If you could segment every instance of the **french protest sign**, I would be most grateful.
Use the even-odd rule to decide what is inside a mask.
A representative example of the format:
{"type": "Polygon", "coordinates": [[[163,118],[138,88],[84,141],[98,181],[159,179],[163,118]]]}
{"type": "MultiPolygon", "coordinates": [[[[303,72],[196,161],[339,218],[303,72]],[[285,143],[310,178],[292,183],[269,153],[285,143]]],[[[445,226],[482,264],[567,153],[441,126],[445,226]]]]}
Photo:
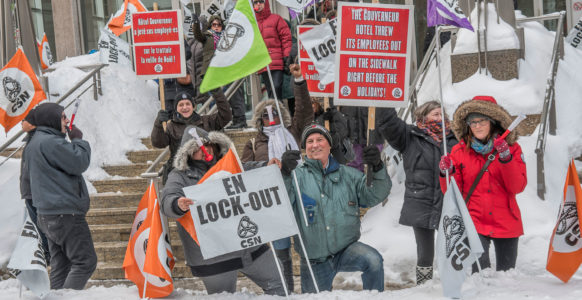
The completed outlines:
{"type": "Polygon", "coordinates": [[[334,105],[360,106],[389,107],[398,107],[407,105],[409,80],[410,76],[411,44],[414,17],[413,6],[407,5],[392,5],[368,3],[353,3],[339,2],[338,9],[338,25],[335,81],[334,94],[334,105]]]}
{"type": "Polygon", "coordinates": [[[98,44],[100,59],[101,63],[113,64],[117,64],[131,66],[132,62],[130,56],[129,48],[129,44],[123,40],[108,31],[102,29],[98,44]]]}
{"type": "Polygon", "coordinates": [[[272,241],[298,234],[298,229],[283,180],[280,172],[276,165],[256,169],[234,175],[221,172],[216,173],[220,178],[211,177],[201,184],[187,187],[183,189],[186,197],[191,199],[195,202],[190,208],[202,254],[205,259],[263,244],[272,241]]]}
{"type": "Polygon", "coordinates": [[[328,97],[333,96],[333,83],[335,75],[336,32],[336,21],[335,19],[321,25],[302,25],[298,26],[299,45],[299,61],[302,73],[307,83],[309,92],[311,96],[328,97]]]}
{"type": "Polygon", "coordinates": [[[169,10],[167,11],[158,11],[135,13],[132,16],[133,25],[132,30],[135,71],[137,76],[144,79],[165,78],[171,78],[182,77],[186,75],[186,71],[183,34],[183,23],[181,19],[181,12],[177,10],[169,10]]]}

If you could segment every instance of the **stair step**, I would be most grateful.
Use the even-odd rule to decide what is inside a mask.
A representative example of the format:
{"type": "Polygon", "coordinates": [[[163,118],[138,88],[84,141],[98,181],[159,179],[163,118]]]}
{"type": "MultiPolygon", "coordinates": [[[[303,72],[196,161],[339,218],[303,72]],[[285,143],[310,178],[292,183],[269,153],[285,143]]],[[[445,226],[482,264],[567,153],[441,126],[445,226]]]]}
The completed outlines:
{"type": "Polygon", "coordinates": [[[239,156],[242,156],[243,151],[246,144],[250,139],[256,136],[257,132],[257,130],[253,128],[247,128],[249,129],[241,130],[225,130],[225,134],[227,134],[231,139],[235,145],[235,147],[239,156]]]}
{"type": "MultiPolygon", "coordinates": [[[[119,241],[128,242],[131,231],[132,223],[128,223],[126,224],[101,224],[89,225],[93,241],[96,243],[101,242],[112,242],[119,241]]],[[[174,221],[170,221],[169,224],[170,233],[170,237],[172,244],[176,244],[180,243],[180,239],[177,227],[174,221]]]]}
{"type": "Polygon", "coordinates": [[[87,221],[89,225],[117,224],[132,224],[136,214],[137,207],[124,207],[120,208],[98,208],[89,210],[86,216],[87,221]]]}
{"type": "Polygon", "coordinates": [[[137,207],[142,197],[145,192],[145,190],[139,193],[99,193],[90,195],[91,201],[91,209],[104,208],[109,208],[132,207],[137,207]]]}
{"type": "Polygon", "coordinates": [[[152,144],[151,142],[151,138],[149,137],[145,138],[143,138],[141,139],[141,143],[149,149],[155,149],[152,144]]]}
{"type": "MultiPolygon", "coordinates": [[[[98,261],[117,264],[120,266],[123,264],[124,259],[128,243],[128,241],[121,242],[120,240],[115,242],[102,242],[94,243],[95,250],[97,254],[98,261]]],[[[172,246],[172,250],[176,261],[184,261],[184,254],[183,245],[173,242],[172,246]]]]}
{"type": "MultiPolygon", "coordinates": [[[[166,149],[151,149],[149,150],[131,151],[126,154],[128,159],[133,163],[146,163],[149,161],[153,161],[166,149]]],[[[166,161],[169,156],[168,154],[168,156],[163,159],[166,161]]]]}
{"type": "Polygon", "coordinates": [[[114,176],[131,177],[135,177],[139,176],[149,168],[152,165],[148,163],[135,163],[137,164],[125,165],[116,165],[104,166],[103,168],[109,175],[114,176]]]}
{"type": "Polygon", "coordinates": [[[129,178],[125,179],[113,179],[92,181],[93,186],[94,186],[98,193],[105,193],[110,192],[117,193],[115,192],[132,193],[144,193],[147,189],[150,183],[150,179],[142,178],[129,178]]]}

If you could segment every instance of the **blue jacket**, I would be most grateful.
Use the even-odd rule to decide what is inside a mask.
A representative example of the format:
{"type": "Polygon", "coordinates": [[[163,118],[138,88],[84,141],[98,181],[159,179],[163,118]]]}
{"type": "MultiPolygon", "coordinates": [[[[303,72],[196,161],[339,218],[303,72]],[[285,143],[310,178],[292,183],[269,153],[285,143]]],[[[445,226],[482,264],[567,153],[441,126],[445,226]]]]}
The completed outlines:
{"type": "MultiPolygon", "coordinates": [[[[324,170],[320,161],[305,158],[305,162],[296,168],[297,178],[301,192],[309,227],[305,224],[295,184],[292,176],[285,177],[285,183],[298,225],[305,244],[306,250],[311,261],[322,261],[342,250],[360,238],[360,207],[372,207],[383,201],[389,194],[392,184],[385,168],[375,173],[371,187],[366,187],[366,176],[357,169],[340,164],[330,155],[328,168],[324,170]]],[[[297,252],[303,254],[298,244],[295,243],[297,252]]]]}
{"type": "Polygon", "coordinates": [[[89,143],[81,139],[75,139],[71,142],[65,141],[65,134],[53,128],[38,126],[34,135],[26,147],[25,153],[30,180],[33,204],[37,209],[38,213],[47,215],[68,214],[86,214],[90,205],[89,195],[82,174],[88,167],[90,163],[91,151],[89,143]]]}

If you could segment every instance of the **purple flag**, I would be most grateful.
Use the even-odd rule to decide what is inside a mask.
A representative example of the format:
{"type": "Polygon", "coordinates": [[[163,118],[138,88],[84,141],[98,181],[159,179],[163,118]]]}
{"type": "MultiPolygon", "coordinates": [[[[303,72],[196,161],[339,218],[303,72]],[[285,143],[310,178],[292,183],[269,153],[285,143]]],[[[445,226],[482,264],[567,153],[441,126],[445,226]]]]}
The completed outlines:
{"type": "MultiPolygon", "coordinates": [[[[288,8],[289,14],[291,19],[295,19],[296,18],[301,14],[301,9],[300,11],[296,11],[289,7],[288,8]]],[[[309,6],[314,4],[315,0],[311,0],[310,2],[305,5],[304,9],[305,9],[309,6]]]]}
{"type": "Polygon", "coordinates": [[[463,13],[458,4],[458,0],[427,0],[427,26],[430,27],[443,24],[455,26],[468,29],[474,31],[473,27],[463,13]]]}

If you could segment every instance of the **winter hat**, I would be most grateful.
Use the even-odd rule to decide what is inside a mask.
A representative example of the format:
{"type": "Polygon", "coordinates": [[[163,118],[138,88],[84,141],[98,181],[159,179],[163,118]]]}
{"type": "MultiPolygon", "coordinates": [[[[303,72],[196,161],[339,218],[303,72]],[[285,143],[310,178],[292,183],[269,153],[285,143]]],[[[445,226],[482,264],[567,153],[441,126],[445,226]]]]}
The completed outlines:
{"type": "Polygon", "coordinates": [[[31,124],[31,125],[36,126],[36,120],[35,116],[36,108],[32,108],[25,117],[24,120],[31,124]]]}
{"type": "Polygon", "coordinates": [[[177,110],[178,104],[180,101],[185,100],[189,100],[192,104],[193,107],[195,107],[195,104],[193,100],[192,101],[192,96],[190,93],[186,92],[181,92],[176,96],[175,101],[175,110],[177,110]]]}
{"type": "Polygon", "coordinates": [[[332,145],[333,147],[333,140],[330,133],[329,132],[325,127],[318,124],[313,123],[313,124],[306,126],[301,136],[301,145],[302,149],[305,149],[306,140],[311,134],[315,133],[319,133],[324,136],[327,140],[331,148],[332,145]]]}
{"type": "Polygon", "coordinates": [[[491,118],[483,114],[474,112],[476,113],[470,113],[466,118],[466,122],[469,123],[473,120],[477,118],[485,119],[489,119],[487,120],[494,122],[491,118]]]}
{"type": "Polygon", "coordinates": [[[196,132],[201,139],[203,144],[212,144],[217,146],[218,151],[215,151],[215,156],[217,160],[227,153],[232,142],[229,137],[222,133],[215,131],[208,132],[201,128],[194,126],[188,126],[184,131],[181,142],[181,145],[174,157],[174,167],[179,170],[186,170],[188,167],[188,158],[194,153],[200,149],[192,134],[190,134],[191,130],[196,130],[196,132]]]}
{"type": "Polygon", "coordinates": [[[212,24],[214,22],[212,21],[219,20],[223,27],[224,27],[224,23],[220,16],[216,15],[214,15],[210,17],[208,21],[208,29],[210,29],[212,28],[212,24]]]}
{"type": "Polygon", "coordinates": [[[53,128],[59,131],[63,130],[62,129],[61,120],[64,109],[62,106],[55,103],[46,102],[37,106],[34,114],[34,118],[37,126],[43,126],[53,128]]]}

